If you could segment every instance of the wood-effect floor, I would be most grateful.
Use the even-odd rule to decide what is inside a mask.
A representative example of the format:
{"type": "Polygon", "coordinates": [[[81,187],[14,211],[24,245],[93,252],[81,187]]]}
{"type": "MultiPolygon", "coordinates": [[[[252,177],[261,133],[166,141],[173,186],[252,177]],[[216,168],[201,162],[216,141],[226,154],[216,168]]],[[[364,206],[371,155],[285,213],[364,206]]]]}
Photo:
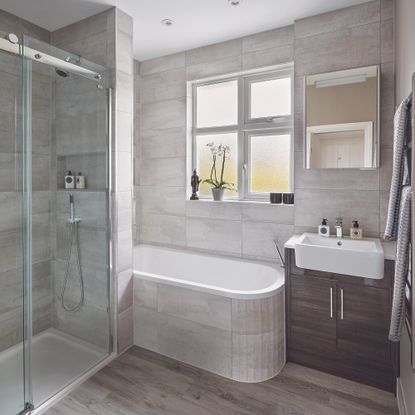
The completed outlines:
{"type": "Polygon", "coordinates": [[[392,394],[297,365],[288,363],[280,375],[266,382],[255,384],[246,384],[232,381],[137,347],[133,347],[100,371],[47,411],[44,415],[235,415],[398,415],[396,400],[392,394]]]}

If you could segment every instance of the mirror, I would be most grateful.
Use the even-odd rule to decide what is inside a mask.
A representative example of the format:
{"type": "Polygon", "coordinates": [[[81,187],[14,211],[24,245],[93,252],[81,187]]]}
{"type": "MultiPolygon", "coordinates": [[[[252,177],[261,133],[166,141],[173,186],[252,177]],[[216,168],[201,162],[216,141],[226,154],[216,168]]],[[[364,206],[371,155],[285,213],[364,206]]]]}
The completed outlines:
{"type": "Polygon", "coordinates": [[[361,169],[378,167],[379,147],[379,73],[378,66],[372,66],[328,73],[306,76],[305,81],[305,167],[310,169],[347,168],[356,168],[361,169]]]}

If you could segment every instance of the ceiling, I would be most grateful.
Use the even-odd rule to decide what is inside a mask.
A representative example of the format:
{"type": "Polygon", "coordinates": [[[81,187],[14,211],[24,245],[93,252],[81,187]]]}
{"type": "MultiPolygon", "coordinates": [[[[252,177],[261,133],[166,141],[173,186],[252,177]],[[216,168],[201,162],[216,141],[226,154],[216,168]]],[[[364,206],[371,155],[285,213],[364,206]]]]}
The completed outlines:
{"type": "Polygon", "coordinates": [[[0,8],[32,22],[51,31],[55,30],[100,12],[112,6],[116,6],[134,18],[134,57],[141,61],[193,48],[223,41],[291,24],[297,19],[365,2],[366,0],[243,0],[239,6],[231,6],[227,0],[29,0],[0,0],[0,8]],[[174,20],[173,26],[167,27],[162,25],[160,21],[167,18],[174,20]]]}

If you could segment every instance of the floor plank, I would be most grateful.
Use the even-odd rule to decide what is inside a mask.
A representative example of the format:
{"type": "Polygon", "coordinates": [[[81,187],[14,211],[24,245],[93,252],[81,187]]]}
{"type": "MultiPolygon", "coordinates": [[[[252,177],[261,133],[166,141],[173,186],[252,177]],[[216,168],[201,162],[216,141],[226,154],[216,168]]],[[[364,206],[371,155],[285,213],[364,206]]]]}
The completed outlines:
{"type": "Polygon", "coordinates": [[[389,393],[294,364],[288,363],[280,375],[266,382],[254,384],[239,383],[140,348],[133,347],[95,375],[47,411],[44,415],[215,415],[399,415],[395,397],[389,393]]]}

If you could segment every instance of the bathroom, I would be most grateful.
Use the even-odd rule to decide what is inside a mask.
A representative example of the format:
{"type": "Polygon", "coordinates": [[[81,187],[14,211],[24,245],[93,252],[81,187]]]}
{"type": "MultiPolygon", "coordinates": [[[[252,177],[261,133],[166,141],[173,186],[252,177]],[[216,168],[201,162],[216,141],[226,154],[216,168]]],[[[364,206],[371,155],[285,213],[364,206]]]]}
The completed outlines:
{"type": "Polygon", "coordinates": [[[289,3],[272,0],[153,0],[31,0],[0,0],[0,415],[139,414],[153,415],[380,414],[415,415],[415,291],[411,278],[411,196],[413,116],[412,92],[415,87],[415,3],[411,0],[294,0],[289,3]]]}

